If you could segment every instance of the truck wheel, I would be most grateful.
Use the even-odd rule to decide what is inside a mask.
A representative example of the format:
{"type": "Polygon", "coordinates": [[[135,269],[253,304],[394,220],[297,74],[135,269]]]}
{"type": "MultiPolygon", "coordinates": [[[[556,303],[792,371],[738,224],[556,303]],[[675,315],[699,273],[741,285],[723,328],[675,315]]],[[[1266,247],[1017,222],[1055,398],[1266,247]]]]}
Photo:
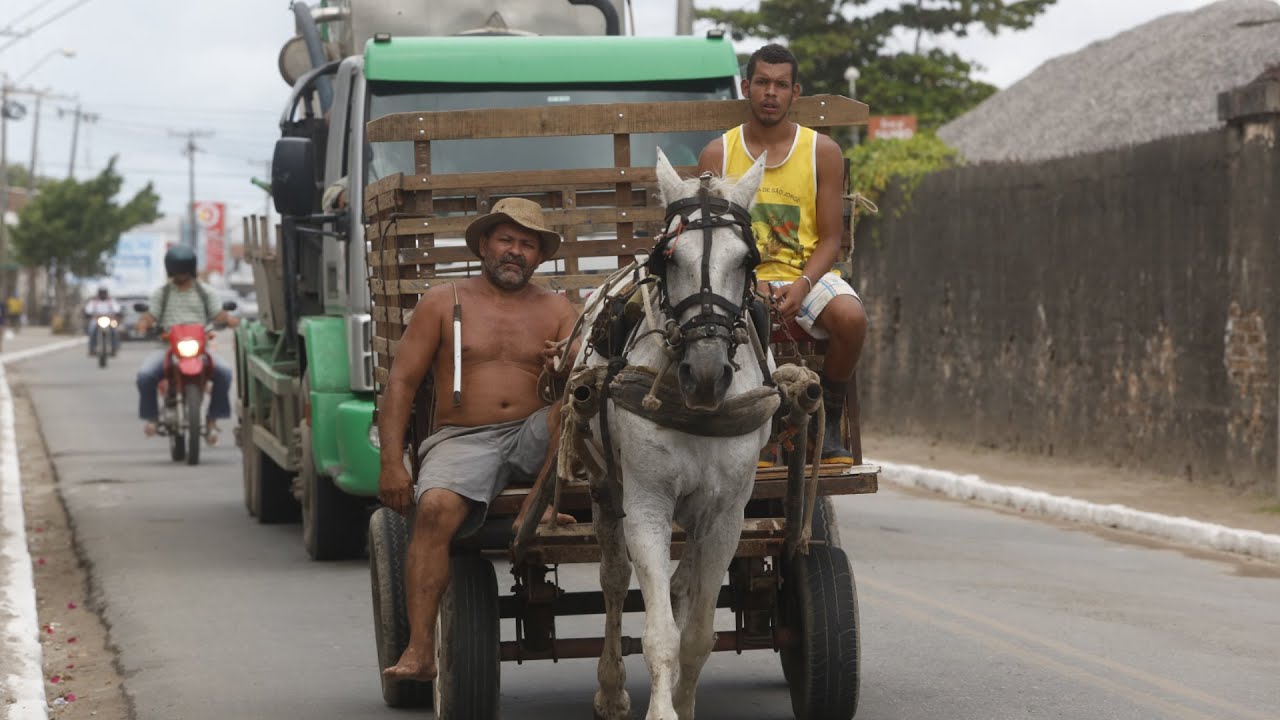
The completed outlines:
{"type": "Polygon", "coordinates": [[[253,444],[253,437],[250,428],[254,427],[247,408],[242,405],[239,411],[239,423],[236,428],[236,442],[241,450],[241,478],[244,491],[244,510],[248,511],[249,518],[257,518],[257,506],[253,504],[253,485],[258,481],[252,478],[257,472],[257,446],[253,444]]]}
{"type": "Polygon", "coordinates": [[[427,682],[387,680],[381,672],[397,662],[408,643],[409,629],[404,599],[404,562],[408,539],[407,522],[402,516],[388,508],[378,508],[369,520],[369,554],[375,637],[379,675],[384,701],[388,706],[398,708],[429,707],[432,701],[432,683],[427,682]]]}
{"type": "Polygon", "coordinates": [[[188,427],[187,432],[187,438],[186,461],[188,465],[197,465],[199,461],[201,433],[201,426],[203,395],[202,388],[196,384],[188,384],[184,389],[185,419],[188,427]]]}
{"type": "Polygon", "coordinates": [[[437,624],[436,645],[437,678],[435,682],[434,708],[437,720],[496,720],[499,716],[499,691],[501,666],[499,624],[499,605],[495,572],[491,562],[477,553],[463,553],[451,557],[451,580],[441,603],[437,624]]]}
{"type": "Polygon", "coordinates": [[[332,478],[316,470],[312,452],[311,428],[304,422],[300,427],[301,445],[300,475],[302,482],[302,520],[304,545],[309,556],[316,561],[331,561],[358,557],[364,551],[366,523],[364,518],[365,506],[363,499],[347,494],[337,487],[332,478]]]}
{"type": "Polygon", "coordinates": [[[794,715],[801,720],[850,720],[856,712],[859,692],[860,655],[860,637],[856,591],[849,562],[842,549],[825,545],[812,545],[807,555],[796,555],[785,568],[781,595],[783,623],[796,639],[795,643],[782,649],[781,655],[788,681],[794,715]]]}
{"type": "Polygon", "coordinates": [[[253,486],[254,495],[253,502],[257,509],[257,519],[260,524],[278,524],[296,522],[299,518],[299,504],[292,494],[291,487],[293,475],[281,467],[268,455],[255,446],[254,451],[257,457],[257,466],[253,486]]]}

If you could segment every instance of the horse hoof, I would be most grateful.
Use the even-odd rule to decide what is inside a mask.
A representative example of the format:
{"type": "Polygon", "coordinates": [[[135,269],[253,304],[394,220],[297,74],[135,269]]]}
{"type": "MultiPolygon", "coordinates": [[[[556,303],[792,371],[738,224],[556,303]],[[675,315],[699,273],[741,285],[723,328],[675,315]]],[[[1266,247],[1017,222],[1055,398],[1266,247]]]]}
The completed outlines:
{"type": "Polygon", "coordinates": [[[605,700],[598,693],[593,703],[593,720],[631,720],[631,712],[629,694],[624,690],[619,697],[605,700]]]}

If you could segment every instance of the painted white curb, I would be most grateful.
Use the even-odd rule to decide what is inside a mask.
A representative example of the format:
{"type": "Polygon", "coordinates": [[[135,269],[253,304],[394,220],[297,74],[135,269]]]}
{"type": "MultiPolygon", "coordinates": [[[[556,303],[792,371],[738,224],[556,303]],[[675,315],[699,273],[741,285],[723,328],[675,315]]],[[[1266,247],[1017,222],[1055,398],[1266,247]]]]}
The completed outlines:
{"type": "Polygon", "coordinates": [[[12,397],[2,363],[0,363],[0,560],[8,580],[0,589],[0,617],[3,621],[0,640],[14,665],[4,669],[3,693],[16,701],[8,706],[8,718],[47,718],[47,706],[43,684],[42,655],[31,558],[27,546],[12,397]]]}
{"type": "Polygon", "coordinates": [[[48,353],[76,346],[83,346],[87,341],[81,338],[58,341],[18,351],[0,353],[0,365],[23,360],[48,353]]]}
{"type": "Polygon", "coordinates": [[[1137,510],[1121,505],[1103,505],[1015,486],[1002,486],[985,481],[975,474],[963,475],[941,470],[869,459],[867,462],[880,465],[882,469],[880,477],[895,484],[937,492],[956,499],[980,501],[1071,521],[1132,531],[1173,541],[1280,562],[1280,536],[1257,531],[1236,529],[1183,517],[1175,517],[1137,510]]]}

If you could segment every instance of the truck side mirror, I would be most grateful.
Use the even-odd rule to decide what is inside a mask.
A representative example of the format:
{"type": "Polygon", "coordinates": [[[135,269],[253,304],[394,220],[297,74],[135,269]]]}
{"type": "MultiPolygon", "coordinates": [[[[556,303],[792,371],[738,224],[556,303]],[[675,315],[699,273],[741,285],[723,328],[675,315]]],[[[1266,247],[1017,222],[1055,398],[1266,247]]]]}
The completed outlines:
{"type": "Polygon", "coordinates": [[[144,302],[137,302],[133,304],[133,308],[136,312],[141,313],[145,313],[149,312],[149,307],[148,303],[144,302]]]}
{"type": "Polygon", "coordinates": [[[229,312],[233,311],[237,309],[237,304],[234,300],[229,300],[222,303],[222,310],[229,312]]]}
{"type": "Polygon", "coordinates": [[[312,214],[317,207],[318,191],[316,180],[316,162],[314,145],[309,138],[285,137],[276,142],[272,163],[271,191],[275,209],[283,215],[299,216],[312,214]]]}

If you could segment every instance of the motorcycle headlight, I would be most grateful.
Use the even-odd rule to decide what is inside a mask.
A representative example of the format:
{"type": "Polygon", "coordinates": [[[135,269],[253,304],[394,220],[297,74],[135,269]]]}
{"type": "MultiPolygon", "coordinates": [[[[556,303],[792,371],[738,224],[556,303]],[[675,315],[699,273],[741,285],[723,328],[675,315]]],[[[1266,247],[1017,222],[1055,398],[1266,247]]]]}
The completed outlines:
{"type": "Polygon", "coordinates": [[[194,339],[184,339],[177,342],[177,351],[180,357],[189,358],[194,357],[198,354],[200,345],[199,341],[194,339]]]}
{"type": "Polygon", "coordinates": [[[104,316],[100,316],[97,320],[97,325],[101,328],[108,328],[113,323],[110,317],[104,316]]]}

